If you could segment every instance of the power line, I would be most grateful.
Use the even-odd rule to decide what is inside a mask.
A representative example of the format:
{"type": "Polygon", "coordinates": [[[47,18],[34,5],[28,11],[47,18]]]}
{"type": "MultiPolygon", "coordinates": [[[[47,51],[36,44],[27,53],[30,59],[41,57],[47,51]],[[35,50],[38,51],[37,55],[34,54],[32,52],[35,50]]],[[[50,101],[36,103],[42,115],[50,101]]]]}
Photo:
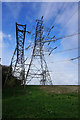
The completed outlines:
{"type": "Polygon", "coordinates": [[[71,59],[58,61],[50,62],[52,63],[59,62],[63,62],[72,61],[80,58],[80,56],[76,57],[71,59]]]}
{"type": "Polygon", "coordinates": [[[72,37],[76,35],[80,34],[80,33],[75,33],[73,34],[61,37],[55,39],[42,41],[42,43],[50,42],[55,41],[62,39],[63,39],[60,44],[53,48],[49,54],[49,56],[52,52],[54,50],[58,48],[64,40],[65,38],[72,37]]]}
{"type": "Polygon", "coordinates": [[[53,54],[64,52],[75,50],[80,49],[80,48],[74,48],[70,49],[66,49],[62,51],[53,52],[55,53],[53,54]]]}
{"type": "Polygon", "coordinates": [[[73,34],[61,37],[55,39],[43,41],[41,42],[43,43],[55,41],[62,39],[69,37],[76,36],[74,35],[80,34],[80,33],[75,33],[73,34]]]}
{"type": "MultiPolygon", "coordinates": [[[[71,19],[76,13],[78,10],[76,10],[70,17],[68,21],[65,21],[67,22],[62,25],[65,26],[66,26],[71,19]]],[[[56,23],[54,26],[55,28],[56,23]]],[[[55,37],[57,34],[56,32],[55,37]]],[[[63,28],[62,31],[64,28],[63,26],[63,28]]]]}
{"type": "MultiPolygon", "coordinates": [[[[68,22],[64,23],[64,25],[68,25],[67,24],[71,19],[75,14],[77,11],[77,9],[72,15],[68,21],[68,22]]],[[[54,37],[58,34],[56,33],[54,37]]],[[[51,33],[52,28],[50,31],[51,33]]],[[[48,36],[50,34],[49,32],[48,36]]],[[[55,22],[54,24],[56,25],[55,22]]],[[[49,43],[48,46],[50,43],[49,41],[49,43]]],[[[54,25],[54,27],[55,27],[55,26],[54,25]]],[[[64,28],[63,27],[63,29],[64,29],[64,28]]]]}
{"type": "Polygon", "coordinates": [[[51,63],[62,62],[69,62],[71,60],[67,59],[69,60],[63,60],[51,62],[51,63]]]}
{"type": "MultiPolygon", "coordinates": [[[[46,39],[49,35],[51,31],[55,26],[53,25],[50,29],[46,37],[46,39]]],[[[74,13],[74,14],[72,14],[72,15],[68,21],[68,22],[67,21],[64,25],[68,23],[69,22],[73,15],[76,15],[75,14],[77,11],[77,9],[74,13]]],[[[55,36],[52,37],[55,38],[55,37],[57,33],[56,32],[55,36]]],[[[49,41],[48,45],[49,45],[51,41],[49,41]]],[[[59,15],[55,16],[58,18],[59,15]]],[[[64,6],[64,5],[65,4],[61,5],[64,6]]],[[[61,12],[61,11],[62,10],[58,11],[61,12]]],[[[55,23],[55,25],[56,25],[56,24],[55,23]]],[[[52,38],[51,37],[51,39],[52,39],[52,38]]]]}
{"type": "MultiPolygon", "coordinates": [[[[51,25],[52,26],[49,30],[48,35],[47,33],[46,39],[47,39],[51,31],[54,27],[54,26],[55,25],[51,25]]],[[[64,2],[59,10],[59,14],[60,13],[62,9],[60,9],[64,6],[64,2]]],[[[59,15],[56,15],[55,19],[57,16],[57,19],[59,15]]],[[[54,36],[50,39],[55,38],[55,36],[54,36]]],[[[49,41],[48,46],[50,43],[49,41]]],[[[55,24],[57,22],[53,23],[55,24]]]]}
{"type": "MultiPolygon", "coordinates": [[[[75,14],[77,11],[77,9],[74,13],[73,15],[72,13],[72,15],[68,21],[68,22],[67,22],[63,25],[67,25],[68,23],[71,19],[75,14]]],[[[51,54],[53,50],[57,49],[57,47],[53,48],[49,54],[50,55],[51,54]]],[[[56,33],[54,37],[58,34],[56,33]]],[[[48,46],[50,43],[49,41],[48,46]]],[[[60,45],[59,43],[58,48],[60,45]]],[[[55,26],[54,25],[54,27],[55,27],[55,26]]],[[[63,29],[64,29],[64,28],[63,27],[63,29]]]]}
{"type": "MultiPolygon", "coordinates": [[[[71,37],[76,35],[78,34],[73,34],[71,35],[65,36],[60,38],[54,39],[55,41],[58,40],[62,38],[63,39],[60,44],[55,47],[50,51],[49,56],[52,52],[52,51],[58,48],[64,40],[64,38],[71,37]]],[[[79,32],[78,35],[79,34],[80,34],[79,32]]]]}
{"type": "MultiPolygon", "coordinates": [[[[47,33],[46,39],[47,39],[51,31],[54,27],[54,26],[55,25],[51,25],[52,26],[49,30],[48,35],[47,33]]],[[[59,10],[58,9],[59,13],[64,9],[60,9],[63,8],[64,8],[64,4],[65,4],[64,2],[59,10]]],[[[54,17],[57,18],[58,18],[59,14],[54,17]]],[[[55,36],[51,37],[54,38],[55,38],[55,36]]],[[[57,22],[53,23],[55,24],[57,22]]],[[[48,46],[50,43],[49,41],[49,43],[48,46]]]]}
{"type": "Polygon", "coordinates": [[[79,59],[80,57],[79,55],[78,57],[70,59],[71,60],[79,59]]]}

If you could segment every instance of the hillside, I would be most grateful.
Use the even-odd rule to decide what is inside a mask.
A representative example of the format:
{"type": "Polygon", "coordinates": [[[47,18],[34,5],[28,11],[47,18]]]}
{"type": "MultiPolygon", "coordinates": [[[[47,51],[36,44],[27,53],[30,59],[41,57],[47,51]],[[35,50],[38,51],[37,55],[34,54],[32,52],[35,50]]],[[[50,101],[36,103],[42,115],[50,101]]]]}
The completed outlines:
{"type": "Polygon", "coordinates": [[[57,85],[53,86],[40,86],[40,90],[41,89],[47,92],[48,93],[53,93],[60,94],[73,93],[78,93],[79,86],[75,85],[57,85]]]}
{"type": "Polygon", "coordinates": [[[13,88],[7,88],[3,89],[3,118],[78,118],[78,96],[77,92],[78,86],[26,86],[26,90],[25,94],[24,91],[23,86],[19,87],[20,86],[13,88]]]}

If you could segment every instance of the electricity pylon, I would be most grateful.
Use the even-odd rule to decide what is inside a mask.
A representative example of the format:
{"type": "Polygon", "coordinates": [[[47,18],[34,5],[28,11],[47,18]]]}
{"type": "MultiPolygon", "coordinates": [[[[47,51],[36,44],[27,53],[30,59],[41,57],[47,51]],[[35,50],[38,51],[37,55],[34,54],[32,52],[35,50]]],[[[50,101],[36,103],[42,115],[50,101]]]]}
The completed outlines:
{"type": "Polygon", "coordinates": [[[16,22],[16,44],[17,42],[15,50],[12,57],[11,62],[8,73],[6,78],[5,85],[6,83],[6,82],[10,76],[13,76],[22,81],[20,82],[25,85],[25,74],[24,59],[24,43],[25,39],[26,25],[17,24],[16,22]]]}
{"type": "Polygon", "coordinates": [[[33,49],[31,58],[29,66],[27,71],[26,78],[26,84],[27,84],[31,81],[32,81],[33,78],[35,82],[35,79],[39,80],[37,79],[39,79],[40,84],[43,85],[52,85],[51,77],[50,76],[47,65],[46,61],[45,61],[43,49],[44,43],[42,43],[43,39],[42,34],[43,36],[43,15],[41,19],[42,20],[36,20],[37,22],[35,34],[34,48],[33,49]]]}

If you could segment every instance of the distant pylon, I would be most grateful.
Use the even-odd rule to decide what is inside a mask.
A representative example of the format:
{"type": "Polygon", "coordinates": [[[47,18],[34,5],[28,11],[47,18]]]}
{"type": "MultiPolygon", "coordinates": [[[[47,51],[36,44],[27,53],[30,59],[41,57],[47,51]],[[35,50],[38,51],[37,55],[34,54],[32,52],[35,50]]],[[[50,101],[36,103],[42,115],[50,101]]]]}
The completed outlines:
{"type": "Polygon", "coordinates": [[[35,39],[34,46],[30,62],[27,72],[26,77],[26,84],[27,84],[31,81],[32,81],[33,78],[35,83],[35,79],[39,80],[40,84],[43,85],[52,85],[52,83],[50,75],[48,69],[47,64],[44,58],[43,46],[44,44],[42,42],[43,38],[42,40],[43,30],[43,15],[41,19],[42,20],[36,20],[37,22],[35,35],[35,39]]]}

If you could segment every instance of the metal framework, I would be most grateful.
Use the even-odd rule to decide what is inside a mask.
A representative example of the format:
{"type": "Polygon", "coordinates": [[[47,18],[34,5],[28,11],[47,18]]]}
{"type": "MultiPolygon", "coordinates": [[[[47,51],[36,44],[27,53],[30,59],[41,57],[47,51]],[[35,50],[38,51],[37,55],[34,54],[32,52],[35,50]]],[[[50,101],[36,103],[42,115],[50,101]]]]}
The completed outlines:
{"type": "MultiPolygon", "coordinates": [[[[16,22],[16,47],[12,57],[11,62],[7,76],[5,82],[4,87],[6,83],[6,81],[7,81],[9,77],[13,76],[22,81],[21,83],[25,85],[24,86],[34,79],[34,82],[39,79],[40,84],[43,85],[52,85],[52,83],[49,71],[47,65],[47,64],[44,57],[44,48],[43,50],[44,43],[48,42],[48,46],[50,43],[50,42],[55,41],[69,37],[76,36],[74,35],[80,34],[80,33],[75,33],[71,35],[65,36],[58,38],[54,39],[55,36],[52,37],[51,40],[42,40],[44,39],[43,32],[43,15],[42,18],[40,20],[36,20],[37,24],[36,27],[35,36],[34,47],[32,53],[31,59],[29,64],[26,64],[25,63],[27,59],[24,60],[24,48],[25,36],[25,32],[31,33],[28,31],[26,31],[26,25],[17,24],[16,22]],[[25,68],[25,65],[29,66],[28,67],[28,68],[29,69],[25,68]]],[[[55,27],[53,26],[52,26],[47,35],[46,39],[49,38],[50,31],[55,27]]],[[[49,55],[51,54],[53,50],[57,48],[57,46],[54,48],[53,48],[49,54],[49,55]]],[[[70,60],[78,59],[80,56],[72,59],[70,60]]],[[[31,45],[30,45],[25,49],[27,50],[31,45]]]]}
{"type": "Polygon", "coordinates": [[[34,79],[34,83],[36,78],[37,82],[39,79],[40,84],[43,85],[52,85],[52,83],[50,75],[48,69],[47,64],[44,57],[43,46],[44,46],[43,39],[43,18],[42,16],[41,20],[37,20],[37,22],[35,34],[34,48],[33,49],[31,59],[29,64],[26,65],[30,65],[26,67],[28,68],[25,68],[25,61],[27,60],[24,60],[24,48],[25,36],[25,32],[27,32],[26,29],[26,25],[17,24],[16,22],[16,42],[17,44],[11,60],[11,63],[9,68],[8,75],[7,75],[5,83],[6,83],[6,82],[10,76],[13,76],[22,81],[21,84],[24,84],[24,86],[34,79]]]}
{"type": "Polygon", "coordinates": [[[17,24],[16,22],[16,40],[17,44],[14,52],[12,57],[11,62],[9,69],[8,74],[6,78],[5,85],[7,80],[11,75],[17,77],[17,79],[21,80],[22,82],[20,83],[25,84],[25,74],[24,59],[24,43],[25,39],[26,25],[17,24]]]}
{"type": "Polygon", "coordinates": [[[26,77],[26,81],[27,85],[31,80],[32,82],[32,79],[39,79],[41,85],[52,85],[52,83],[50,75],[48,69],[47,64],[44,58],[43,48],[43,44],[45,43],[42,43],[43,39],[42,40],[43,36],[42,38],[43,32],[43,15],[41,19],[42,20],[37,20],[36,30],[35,35],[35,41],[33,50],[31,59],[27,72],[26,77]]]}

